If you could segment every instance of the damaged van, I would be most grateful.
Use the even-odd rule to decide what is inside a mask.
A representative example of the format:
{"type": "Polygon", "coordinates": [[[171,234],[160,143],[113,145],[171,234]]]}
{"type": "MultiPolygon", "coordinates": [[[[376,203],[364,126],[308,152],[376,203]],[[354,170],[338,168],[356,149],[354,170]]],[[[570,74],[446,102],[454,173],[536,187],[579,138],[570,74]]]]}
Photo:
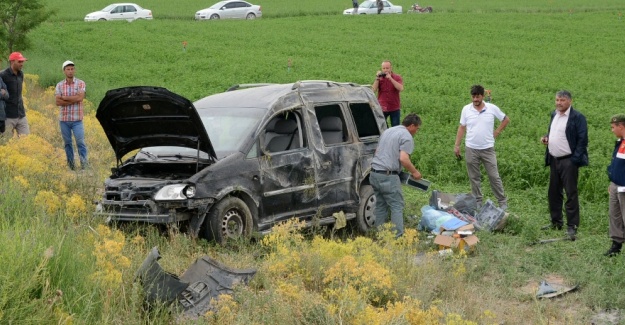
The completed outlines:
{"type": "Polygon", "coordinates": [[[329,81],[302,81],[289,84],[261,84],[234,86],[227,91],[193,102],[164,88],[143,86],[109,90],[99,105],[96,115],[115,153],[117,164],[105,181],[103,198],[98,202],[96,213],[111,222],[141,222],[184,226],[192,235],[222,242],[226,239],[268,232],[274,224],[296,217],[308,224],[331,225],[337,220],[333,215],[340,211],[362,231],[367,231],[374,223],[375,196],[368,180],[370,164],[381,133],[387,128],[382,111],[370,87],[329,81]]]}

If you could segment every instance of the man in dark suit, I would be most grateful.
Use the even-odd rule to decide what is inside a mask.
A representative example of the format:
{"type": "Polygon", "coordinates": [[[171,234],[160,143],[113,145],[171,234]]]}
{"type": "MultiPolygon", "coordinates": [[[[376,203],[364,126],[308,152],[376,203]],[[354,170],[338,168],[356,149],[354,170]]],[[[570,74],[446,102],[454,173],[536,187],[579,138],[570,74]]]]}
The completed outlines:
{"type": "Polygon", "coordinates": [[[545,165],[550,167],[550,176],[548,194],[549,207],[551,219],[551,224],[542,228],[547,229],[561,229],[563,225],[562,209],[563,203],[563,189],[567,197],[565,208],[567,220],[567,234],[571,240],[575,240],[580,221],[578,193],[578,168],[588,165],[588,154],[587,150],[588,140],[587,122],[585,116],[571,106],[572,98],[570,92],[563,90],[556,92],[555,104],[557,109],[551,114],[551,120],[547,135],[541,138],[542,143],[547,146],[545,157],[545,165]]]}

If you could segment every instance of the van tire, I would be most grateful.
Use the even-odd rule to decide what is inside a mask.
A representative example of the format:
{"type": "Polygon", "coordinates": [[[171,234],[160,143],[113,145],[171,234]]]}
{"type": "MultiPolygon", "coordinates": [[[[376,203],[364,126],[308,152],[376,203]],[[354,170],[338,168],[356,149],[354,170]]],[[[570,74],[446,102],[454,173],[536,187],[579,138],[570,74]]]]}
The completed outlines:
{"type": "Polygon", "coordinates": [[[358,209],[356,216],[356,227],[358,231],[362,233],[366,233],[375,227],[375,215],[374,213],[375,209],[376,199],[374,191],[371,185],[366,184],[361,186],[359,194],[360,196],[360,201],[358,209]]]}
{"type": "Polygon", "coordinates": [[[211,208],[204,222],[204,237],[209,240],[213,240],[218,243],[225,243],[227,239],[247,238],[251,237],[253,225],[252,216],[250,209],[242,200],[236,197],[230,196],[223,199],[211,208]]]}

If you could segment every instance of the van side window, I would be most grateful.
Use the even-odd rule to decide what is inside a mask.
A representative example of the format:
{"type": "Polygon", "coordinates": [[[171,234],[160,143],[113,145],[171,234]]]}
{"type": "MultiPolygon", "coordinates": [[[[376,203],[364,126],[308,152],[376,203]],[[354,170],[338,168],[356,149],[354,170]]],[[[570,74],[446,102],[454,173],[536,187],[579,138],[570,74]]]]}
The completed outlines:
{"type": "Polygon", "coordinates": [[[269,153],[287,151],[301,148],[305,146],[302,135],[302,120],[298,114],[291,112],[278,115],[272,118],[267,124],[265,128],[263,140],[265,151],[269,153]]]}
{"type": "Polygon", "coordinates": [[[380,135],[380,131],[376,122],[376,120],[371,107],[368,103],[350,103],[349,106],[351,113],[357,129],[359,138],[363,138],[380,135]]]}
{"type": "Polygon", "coordinates": [[[346,128],[340,105],[336,104],[331,105],[327,105],[315,107],[315,112],[323,140],[326,146],[345,142],[348,140],[346,128]]]}

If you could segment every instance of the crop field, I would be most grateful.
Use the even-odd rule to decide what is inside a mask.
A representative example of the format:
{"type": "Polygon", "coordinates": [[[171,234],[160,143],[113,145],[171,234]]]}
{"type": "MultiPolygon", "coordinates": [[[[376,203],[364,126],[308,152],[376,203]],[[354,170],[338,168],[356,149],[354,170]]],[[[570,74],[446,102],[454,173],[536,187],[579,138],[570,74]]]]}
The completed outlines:
{"type": "MultiPolygon", "coordinates": [[[[603,258],[609,245],[607,213],[607,176],[605,171],[615,140],[608,121],[613,114],[625,112],[623,77],[625,69],[625,3],[620,1],[542,0],[434,0],[418,4],[435,7],[432,14],[342,16],[342,10],[351,7],[350,1],[261,1],[264,18],[251,21],[192,21],[194,11],[210,6],[213,2],[151,0],[137,3],[154,11],[154,21],[83,23],[84,14],[104,7],[108,1],[46,0],[57,14],[29,35],[34,47],[23,52],[28,59],[23,70],[29,75],[25,95],[33,135],[24,139],[0,140],[0,248],[0,282],[0,323],[17,324],[171,324],[175,319],[163,305],[147,311],[132,276],[151,247],[160,246],[164,269],[179,275],[199,256],[208,254],[234,267],[259,269],[250,286],[237,290],[233,300],[220,300],[220,309],[205,319],[212,324],[589,324],[599,313],[625,313],[625,258],[603,258]],[[326,80],[371,84],[382,60],[392,60],[393,70],[403,76],[402,113],[417,112],[424,122],[416,137],[412,160],[436,190],[451,193],[470,192],[464,163],[455,161],[453,146],[461,108],[470,102],[469,86],[479,83],[492,90],[493,100],[512,120],[496,143],[499,169],[509,200],[511,219],[502,233],[481,233],[476,253],[414,264],[415,253],[437,254],[425,235],[409,231],[402,241],[394,242],[385,231],[378,236],[359,237],[348,231],[328,234],[318,229],[300,235],[277,229],[274,236],[255,243],[235,243],[225,246],[194,240],[172,229],[164,235],[152,227],[121,231],[102,227],[102,221],[90,217],[102,183],[115,158],[93,114],[108,89],[139,85],[163,86],[192,100],[223,91],[234,84],[326,80]],[[538,230],[549,221],[546,196],[549,170],[543,167],[544,147],[538,140],[546,133],[555,93],[562,88],[573,92],[573,106],[588,117],[590,166],[580,170],[581,224],[578,241],[532,246],[533,241],[562,234],[538,230]],[[69,59],[76,63],[77,76],[87,82],[87,137],[94,170],[81,174],[66,172],[51,86],[62,79],[61,63],[69,59]],[[556,300],[535,300],[535,289],[544,277],[580,285],[580,290],[556,300]],[[358,255],[364,246],[370,253],[358,255]]],[[[414,228],[430,194],[406,189],[407,223],[414,228]]],[[[391,1],[407,10],[413,1],[391,1]]],[[[482,185],[486,197],[493,197],[485,178],[482,185]]]]}
{"type": "MultiPolygon", "coordinates": [[[[432,6],[436,13],[527,13],[546,13],[567,12],[572,11],[577,12],[623,10],[623,5],[617,0],[603,0],[595,1],[573,0],[526,0],[521,3],[507,0],[481,0],[477,1],[467,0],[429,0],[417,2],[423,6],[432,6]]],[[[263,16],[269,18],[320,15],[334,15],[341,14],[344,9],[351,8],[351,1],[347,0],[338,1],[332,0],[304,1],[274,0],[249,1],[262,6],[263,16]]],[[[209,7],[218,1],[180,0],[176,1],[158,0],[136,1],[142,7],[152,10],[155,19],[169,19],[192,20],[195,12],[201,9],[209,7]]],[[[53,20],[66,21],[82,20],[87,13],[102,9],[112,2],[107,0],[93,0],[86,2],[82,0],[69,0],[65,1],[53,0],[48,0],[49,7],[55,9],[57,13],[53,20]]],[[[404,12],[416,1],[409,0],[390,0],[393,4],[403,6],[404,12]]],[[[359,0],[360,3],[365,0],[359,0]]]]}

